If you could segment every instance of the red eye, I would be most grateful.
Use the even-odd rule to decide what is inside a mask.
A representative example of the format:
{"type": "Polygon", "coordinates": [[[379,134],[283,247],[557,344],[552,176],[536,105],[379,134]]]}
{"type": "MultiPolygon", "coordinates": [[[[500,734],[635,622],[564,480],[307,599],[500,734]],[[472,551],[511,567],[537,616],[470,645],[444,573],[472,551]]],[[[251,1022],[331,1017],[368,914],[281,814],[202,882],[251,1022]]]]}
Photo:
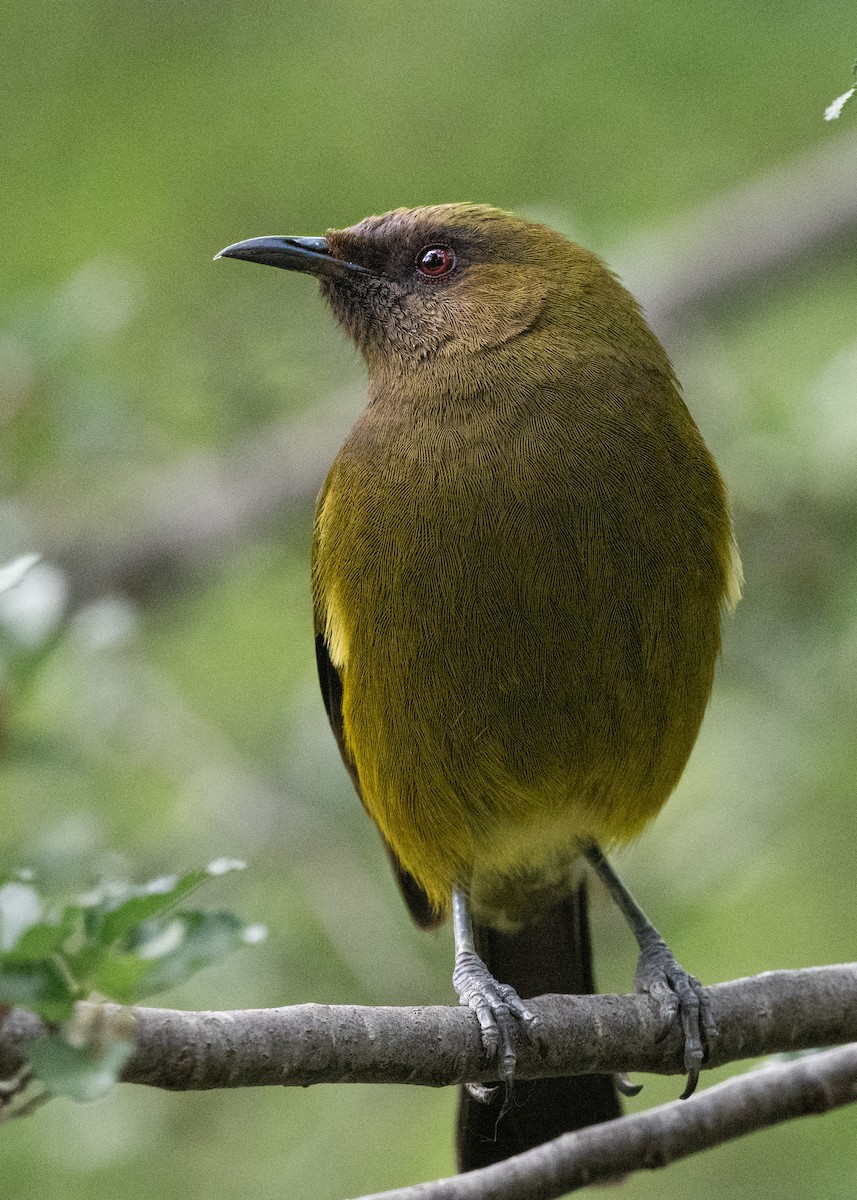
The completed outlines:
{"type": "Polygon", "coordinates": [[[416,263],[417,269],[424,275],[430,278],[438,278],[448,274],[456,267],[456,257],[451,247],[444,245],[432,245],[421,250],[417,256],[416,263]]]}

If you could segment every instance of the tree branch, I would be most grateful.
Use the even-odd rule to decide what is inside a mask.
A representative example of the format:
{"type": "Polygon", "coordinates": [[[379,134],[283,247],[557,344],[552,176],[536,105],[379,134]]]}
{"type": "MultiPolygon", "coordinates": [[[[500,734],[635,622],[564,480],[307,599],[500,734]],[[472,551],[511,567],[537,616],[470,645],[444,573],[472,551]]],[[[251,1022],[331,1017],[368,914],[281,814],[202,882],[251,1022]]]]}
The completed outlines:
{"type": "MultiPolygon", "coordinates": [[[[140,1007],[133,1009],[135,1050],[121,1075],[124,1081],[179,1091],[252,1086],[305,1086],[316,1083],[349,1082],[403,1083],[438,1086],[492,1078],[492,1069],[485,1066],[475,1018],[461,1007],[392,1008],[308,1004],[285,1008],[212,1012],[184,1012],[140,1007]]],[[[717,1066],[744,1058],[857,1040],[857,968],[857,964],[772,972],[708,988],[714,1016],[720,1032],[708,1065],[717,1066]]],[[[684,1074],[681,1035],[674,1027],[664,1037],[659,1009],[649,997],[637,995],[545,996],[532,1004],[544,1019],[540,1045],[521,1044],[518,1071],[519,1078],[622,1071],[684,1074]]],[[[45,1030],[40,1019],[16,1009],[0,1023],[0,1078],[11,1076],[24,1062],[27,1043],[45,1030]]],[[[99,1005],[107,1022],[128,1012],[119,1005],[99,1005]]]]}
{"type": "Polygon", "coordinates": [[[857,1100],[857,1044],[808,1056],[796,1062],[767,1067],[714,1086],[686,1101],[677,1101],[564,1136],[493,1166],[451,1178],[362,1197],[361,1200],[550,1200],[594,1183],[611,1181],[636,1170],[661,1168],[692,1154],[796,1117],[824,1113],[857,1100]]]}
{"type": "Polygon", "coordinates": [[[93,515],[46,504],[44,511],[33,508],[28,517],[39,553],[62,567],[68,578],[72,605],[79,605],[117,591],[145,602],[171,590],[237,547],[251,533],[262,537],[314,500],[329,464],[363,403],[362,390],[338,394],[315,406],[311,413],[274,422],[225,451],[201,451],[152,474],[129,503],[123,503],[120,520],[108,519],[93,537],[93,515]]]}

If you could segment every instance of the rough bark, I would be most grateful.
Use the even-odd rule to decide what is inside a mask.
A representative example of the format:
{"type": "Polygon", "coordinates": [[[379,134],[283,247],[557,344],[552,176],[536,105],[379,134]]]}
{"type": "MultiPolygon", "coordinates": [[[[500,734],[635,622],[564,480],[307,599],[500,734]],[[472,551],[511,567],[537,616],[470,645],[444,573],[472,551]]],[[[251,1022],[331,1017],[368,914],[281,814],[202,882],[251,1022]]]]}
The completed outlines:
{"type": "MultiPolygon", "coordinates": [[[[367,1082],[445,1086],[470,1080],[490,1080],[493,1071],[484,1062],[475,1019],[469,1011],[455,1007],[392,1008],[306,1004],[287,1008],[209,1012],[188,1012],[140,1007],[133,1009],[135,1051],[125,1068],[122,1080],[176,1091],[253,1086],[305,1086],[316,1083],[367,1082]]],[[[837,966],[770,972],[708,988],[719,1035],[707,1065],[714,1066],[757,1056],[857,1041],[857,963],[837,966]]],[[[520,1045],[519,1078],[621,1071],[684,1074],[681,1040],[676,1028],[663,1035],[659,1009],[649,997],[637,995],[545,996],[532,1003],[544,1020],[540,1043],[520,1045]]],[[[0,1078],[11,1076],[23,1063],[27,1043],[45,1028],[34,1015],[15,1009],[0,1025],[0,1078]]],[[[127,1021],[127,1009],[106,1004],[103,1015],[127,1021]]]]}

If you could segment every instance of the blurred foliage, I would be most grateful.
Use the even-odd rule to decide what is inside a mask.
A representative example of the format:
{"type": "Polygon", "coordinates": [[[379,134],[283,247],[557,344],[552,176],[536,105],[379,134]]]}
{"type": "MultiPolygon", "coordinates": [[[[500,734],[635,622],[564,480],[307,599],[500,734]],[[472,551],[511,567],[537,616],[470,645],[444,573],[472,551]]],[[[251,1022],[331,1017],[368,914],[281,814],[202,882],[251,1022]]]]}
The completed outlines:
{"type": "Polygon", "coordinates": [[[100,882],[84,894],[58,904],[42,894],[28,871],[0,883],[0,1003],[25,1007],[53,1023],[71,1019],[75,1003],[94,994],[129,1005],[184,982],[196,972],[238,948],[264,939],[264,927],[246,926],[231,912],[178,909],[180,904],[208,880],[245,866],[238,860],[221,859],[178,876],[161,876],[138,886],[116,878],[100,882]]]}
{"type": "MultiPolygon", "coordinates": [[[[314,234],[396,205],[459,199],[485,200],[545,218],[601,253],[848,129],[820,118],[857,45],[857,11],[843,0],[769,6],[618,3],[534,4],[338,0],[313,11],[256,0],[233,4],[10,3],[4,5],[0,202],[6,215],[0,326],[0,562],[41,548],[36,529],[87,528],[94,544],[128,519],[159,469],[220,450],[288,415],[339,410],[328,402],[359,387],[360,365],[305,280],[209,261],[228,241],[271,232],[314,234]]],[[[63,572],[45,560],[0,601],[1,872],[26,864],[72,893],[101,877],[156,875],[221,854],[249,859],[254,871],[221,883],[226,907],[264,917],[273,935],[264,950],[213,967],[165,994],[164,1003],[200,1008],[317,1002],[449,1002],[450,935],[423,936],[409,926],[377,842],[336,756],[315,685],[307,565],[310,509],[242,543],[192,586],[142,607],[119,595],[75,607],[63,572]]],[[[695,754],[674,799],[620,865],[683,961],[706,980],[854,957],[854,782],[857,765],[857,354],[854,238],[680,322],[668,340],[689,404],[731,484],[747,578],[746,598],[729,628],[715,695],[695,754]]],[[[55,1191],[72,1200],[238,1198],[330,1200],[450,1171],[454,1098],[450,1092],[353,1087],[175,1096],[121,1087],[91,1108],[58,1102],[2,1131],[3,1200],[30,1200],[55,1191]]],[[[739,1142],[624,1185],[624,1195],[851,1197],[857,1172],[853,1110],[739,1142]]],[[[595,912],[603,987],[629,988],[634,954],[619,919],[604,902],[595,912]]],[[[674,1096],[674,1080],[650,1080],[639,1105],[674,1096]]]]}
{"type": "MultiPolygon", "coordinates": [[[[103,880],[85,894],[60,902],[42,893],[28,870],[0,882],[0,1004],[27,1008],[55,1026],[27,1046],[27,1058],[38,1085],[40,1103],[50,1095],[82,1101],[97,1099],[113,1085],[132,1050],[131,1023],[126,1012],[112,1023],[103,1012],[75,1013],[76,1000],[111,999],[128,1006],[184,982],[196,973],[245,945],[256,945],[267,936],[264,926],[247,926],[233,912],[188,910],[178,907],[205,883],[245,865],[238,860],[221,859],[178,876],[161,876],[139,886],[117,879],[103,880]]],[[[17,1098],[13,1111],[29,1110],[34,1099],[17,1098]]]]}

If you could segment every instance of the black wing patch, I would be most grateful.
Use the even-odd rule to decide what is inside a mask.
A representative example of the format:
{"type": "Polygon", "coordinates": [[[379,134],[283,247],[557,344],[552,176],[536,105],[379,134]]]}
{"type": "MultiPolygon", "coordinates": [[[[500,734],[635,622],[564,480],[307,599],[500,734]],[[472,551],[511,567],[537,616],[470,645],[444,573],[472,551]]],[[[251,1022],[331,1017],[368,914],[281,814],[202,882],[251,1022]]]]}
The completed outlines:
{"type": "MultiPolygon", "coordinates": [[[[316,656],[320,686],[325,707],[341,756],[359,796],[363,800],[357,768],[347,749],[345,740],[342,707],[343,690],[341,677],[329,654],[323,632],[318,631],[315,638],[316,656]]],[[[381,836],[400,890],[415,923],[425,929],[435,928],[443,919],[432,906],[423,890],[414,878],[400,863],[394,851],[381,836]]]]}

